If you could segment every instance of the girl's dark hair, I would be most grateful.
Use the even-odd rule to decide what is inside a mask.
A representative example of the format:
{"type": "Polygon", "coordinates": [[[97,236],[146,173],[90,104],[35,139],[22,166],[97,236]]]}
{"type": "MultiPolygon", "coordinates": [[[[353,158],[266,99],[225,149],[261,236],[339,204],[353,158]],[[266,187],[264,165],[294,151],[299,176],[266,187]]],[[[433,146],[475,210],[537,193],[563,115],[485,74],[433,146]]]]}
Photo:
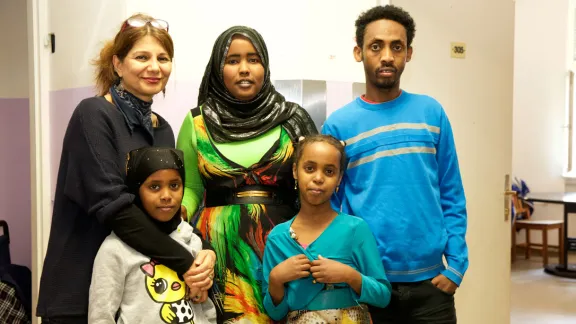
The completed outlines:
{"type": "MultiPolygon", "coordinates": [[[[174,45],[171,37],[166,30],[159,29],[147,24],[141,27],[129,27],[119,31],[113,40],[106,42],[101,50],[99,56],[92,62],[96,67],[95,78],[98,94],[102,96],[107,94],[110,88],[120,78],[114,70],[113,59],[115,54],[122,62],[135,43],[146,36],[155,37],[164,48],[171,59],[174,57],[174,45]]],[[[142,14],[136,14],[127,19],[138,18],[148,20],[153,20],[154,18],[150,16],[142,14]]],[[[125,22],[121,25],[124,26],[125,22]]]]}
{"type": "Polygon", "coordinates": [[[323,142],[331,145],[335,147],[340,153],[340,174],[343,174],[346,166],[346,159],[345,147],[342,142],[330,135],[316,134],[318,135],[310,135],[305,137],[299,141],[296,149],[295,158],[295,162],[297,166],[303,153],[305,147],[310,144],[318,142],[323,142]]]}

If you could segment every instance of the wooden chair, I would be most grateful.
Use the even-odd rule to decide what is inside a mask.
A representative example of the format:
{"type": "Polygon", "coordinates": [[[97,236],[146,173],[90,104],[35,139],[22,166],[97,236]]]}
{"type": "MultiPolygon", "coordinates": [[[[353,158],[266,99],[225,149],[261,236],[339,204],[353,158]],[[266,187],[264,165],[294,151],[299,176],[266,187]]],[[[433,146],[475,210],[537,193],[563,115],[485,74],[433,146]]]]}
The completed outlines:
{"type": "Polygon", "coordinates": [[[515,212],[512,222],[512,262],[514,262],[516,258],[516,250],[517,246],[516,241],[517,230],[526,229],[525,258],[530,259],[531,249],[532,246],[541,247],[542,249],[543,263],[544,267],[548,265],[548,230],[558,229],[559,233],[559,263],[563,263],[564,253],[564,224],[563,220],[530,220],[531,216],[529,208],[525,207],[521,200],[515,195],[512,194],[515,212]],[[532,243],[530,239],[530,230],[538,230],[542,231],[542,244],[532,243]],[[516,220],[517,215],[523,215],[527,216],[522,220],[516,220]]]}

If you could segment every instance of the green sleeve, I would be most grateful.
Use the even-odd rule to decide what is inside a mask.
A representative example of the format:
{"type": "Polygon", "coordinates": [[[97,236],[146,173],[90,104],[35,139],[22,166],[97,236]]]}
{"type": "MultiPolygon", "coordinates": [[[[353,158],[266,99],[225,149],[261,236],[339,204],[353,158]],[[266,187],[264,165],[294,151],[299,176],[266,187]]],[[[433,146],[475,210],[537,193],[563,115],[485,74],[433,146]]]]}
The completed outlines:
{"type": "Polygon", "coordinates": [[[185,174],[184,195],[182,205],[186,206],[188,221],[190,221],[192,216],[197,210],[202,199],[204,189],[198,167],[198,158],[196,144],[196,139],[192,114],[188,113],[186,116],[180,129],[177,141],[177,148],[183,151],[184,155],[185,174]]]}

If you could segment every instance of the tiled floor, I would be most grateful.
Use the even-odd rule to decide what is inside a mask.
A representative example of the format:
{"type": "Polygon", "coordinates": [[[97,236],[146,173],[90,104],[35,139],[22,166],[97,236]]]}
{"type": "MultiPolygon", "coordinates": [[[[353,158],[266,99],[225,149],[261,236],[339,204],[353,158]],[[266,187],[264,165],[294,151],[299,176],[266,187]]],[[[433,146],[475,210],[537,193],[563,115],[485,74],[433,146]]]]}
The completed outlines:
{"type": "MultiPolygon", "coordinates": [[[[537,255],[532,256],[530,260],[525,260],[519,255],[517,261],[512,265],[511,282],[511,301],[512,305],[511,316],[511,324],[576,324],[576,279],[569,279],[552,276],[545,273],[543,271],[541,258],[537,255]]],[[[569,257],[570,263],[576,263],[576,254],[569,257]]],[[[550,262],[557,262],[555,258],[551,258],[550,262]]]]}

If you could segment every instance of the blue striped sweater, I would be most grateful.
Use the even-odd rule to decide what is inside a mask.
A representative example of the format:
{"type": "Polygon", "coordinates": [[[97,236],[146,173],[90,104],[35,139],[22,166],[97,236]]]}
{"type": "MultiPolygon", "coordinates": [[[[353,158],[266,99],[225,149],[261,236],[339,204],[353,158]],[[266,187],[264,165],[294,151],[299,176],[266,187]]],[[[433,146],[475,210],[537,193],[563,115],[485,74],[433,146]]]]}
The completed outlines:
{"type": "Polygon", "coordinates": [[[451,126],[442,106],[431,97],[403,92],[399,97],[391,101],[382,103],[369,103],[359,98],[331,114],[323,126],[322,133],[331,135],[346,142],[348,165],[338,193],[333,197],[333,205],[344,212],[361,217],[368,223],[377,240],[377,244],[387,276],[391,282],[413,282],[429,279],[441,273],[459,286],[468,267],[468,252],[465,238],[467,223],[466,203],[451,126]],[[443,262],[442,256],[446,257],[447,265],[443,262]]]}

